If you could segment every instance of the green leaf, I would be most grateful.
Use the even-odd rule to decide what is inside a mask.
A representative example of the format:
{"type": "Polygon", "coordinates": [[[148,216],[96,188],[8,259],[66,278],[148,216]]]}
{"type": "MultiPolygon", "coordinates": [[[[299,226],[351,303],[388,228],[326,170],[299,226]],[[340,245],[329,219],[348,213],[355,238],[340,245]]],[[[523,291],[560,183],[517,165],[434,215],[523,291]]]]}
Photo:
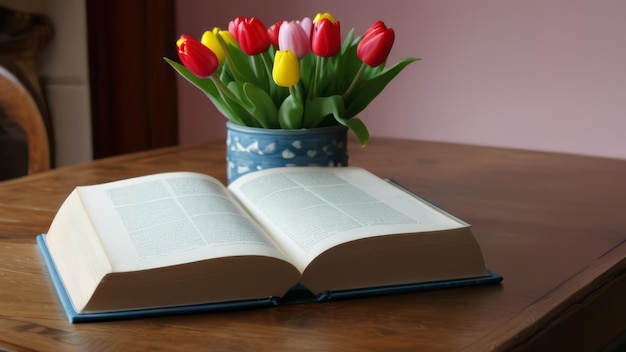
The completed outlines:
{"type": "Polygon", "coordinates": [[[278,111],[278,117],[281,129],[295,129],[302,128],[302,117],[304,108],[300,100],[296,98],[292,95],[289,95],[282,103],[278,111]]]}
{"type": "Polygon", "coordinates": [[[252,69],[251,62],[251,57],[237,47],[232,45],[228,45],[228,49],[232,62],[232,66],[236,67],[236,69],[231,69],[229,65],[223,66],[230,71],[234,79],[241,82],[247,82],[260,83],[256,81],[256,77],[252,69]]]}
{"type": "Polygon", "coordinates": [[[246,103],[246,94],[242,83],[235,81],[233,81],[228,84],[227,88],[235,96],[237,100],[231,99],[225,95],[222,95],[222,98],[240,119],[244,125],[252,127],[264,127],[260,121],[248,110],[248,106],[250,103],[246,103]]]}
{"type": "Polygon", "coordinates": [[[349,128],[356,136],[362,146],[366,146],[369,140],[369,133],[367,128],[363,122],[357,118],[344,119],[337,116],[334,118],[343,125],[349,128]]]}
{"type": "Polygon", "coordinates": [[[320,97],[314,98],[306,102],[306,109],[304,115],[305,123],[304,127],[309,128],[316,127],[330,115],[332,115],[336,121],[350,129],[356,136],[361,144],[365,146],[369,140],[369,133],[365,125],[360,119],[354,118],[343,118],[344,110],[345,112],[343,98],[339,95],[335,95],[328,97],[320,97]]]}
{"type": "Polygon", "coordinates": [[[355,116],[359,113],[385,88],[387,84],[401,72],[407,65],[421,59],[410,57],[402,60],[395,65],[374,75],[370,72],[369,74],[363,76],[361,80],[350,93],[349,95],[345,97],[346,110],[344,118],[350,118],[355,116]],[[369,75],[369,79],[365,77],[369,75]]]}
{"type": "Polygon", "coordinates": [[[169,64],[183,77],[188,81],[207,94],[212,96],[219,97],[219,93],[214,83],[208,78],[200,78],[194,74],[183,65],[172,60],[168,58],[163,59],[169,64]]]}
{"type": "Polygon", "coordinates": [[[183,65],[167,58],[164,58],[166,62],[172,66],[181,76],[205,93],[220,112],[229,120],[239,124],[245,124],[227,101],[225,101],[213,81],[209,78],[200,78],[198,77],[190,71],[183,65]]]}
{"type": "Polygon", "coordinates": [[[278,113],[273,101],[266,91],[250,83],[243,83],[243,96],[241,97],[245,107],[248,112],[259,121],[264,128],[279,128],[278,113]]]}
{"type": "Polygon", "coordinates": [[[303,128],[310,128],[317,127],[325,120],[327,116],[332,115],[336,117],[344,115],[344,103],[342,98],[339,94],[326,97],[316,97],[305,101],[306,107],[304,114],[303,128]]]}
{"type": "Polygon", "coordinates": [[[308,96],[309,87],[311,87],[314,77],[316,56],[311,52],[310,52],[300,59],[300,84],[303,89],[303,96],[308,96]]]}

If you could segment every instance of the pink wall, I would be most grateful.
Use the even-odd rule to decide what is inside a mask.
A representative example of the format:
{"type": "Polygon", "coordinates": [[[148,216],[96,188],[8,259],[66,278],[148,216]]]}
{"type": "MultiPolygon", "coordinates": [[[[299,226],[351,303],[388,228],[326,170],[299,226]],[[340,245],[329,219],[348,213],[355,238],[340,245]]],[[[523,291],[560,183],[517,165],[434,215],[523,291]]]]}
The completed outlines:
{"type": "MultiPolygon", "coordinates": [[[[359,34],[376,20],[381,19],[396,30],[396,42],[389,61],[394,62],[405,56],[419,56],[424,60],[410,65],[360,116],[367,124],[372,135],[496,146],[603,156],[626,159],[626,52],[626,0],[530,0],[526,1],[468,0],[320,0],[313,2],[286,0],[231,0],[227,2],[211,2],[199,0],[177,0],[178,31],[196,36],[215,26],[226,28],[228,21],[237,16],[257,16],[269,25],[280,19],[297,19],[328,11],[341,21],[344,32],[354,26],[359,34]]],[[[224,120],[198,90],[180,79],[179,86],[180,138],[183,143],[225,138],[224,120]]]]}

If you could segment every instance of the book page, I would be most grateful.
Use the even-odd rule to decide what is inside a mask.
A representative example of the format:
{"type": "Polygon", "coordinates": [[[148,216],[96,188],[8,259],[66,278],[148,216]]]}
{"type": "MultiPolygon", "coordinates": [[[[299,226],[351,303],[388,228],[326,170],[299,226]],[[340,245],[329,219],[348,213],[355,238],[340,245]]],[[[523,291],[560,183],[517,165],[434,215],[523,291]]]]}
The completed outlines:
{"type": "Polygon", "coordinates": [[[339,168],[313,167],[301,168],[294,167],[266,170],[247,175],[235,181],[229,187],[239,200],[277,240],[291,256],[291,260],[302,272],[311,260],[325,250],[339,244],[361,238],[390,234],[431,231],[464,227],[468,225],[440,211],[431,205],[360,168],[348,167],[339,168]]]}
{"type": "Polygon", "coordinates": [[[205,175],[185,172],[154,175],[93,186],[79,187],[79,193],[86,209],[92,216],[92,220],[115,271],[137,270],[184,263],[210,258],[241,255],[263,255],[284,258],[262,231],[230,195],[218,181],[205,175]]]}

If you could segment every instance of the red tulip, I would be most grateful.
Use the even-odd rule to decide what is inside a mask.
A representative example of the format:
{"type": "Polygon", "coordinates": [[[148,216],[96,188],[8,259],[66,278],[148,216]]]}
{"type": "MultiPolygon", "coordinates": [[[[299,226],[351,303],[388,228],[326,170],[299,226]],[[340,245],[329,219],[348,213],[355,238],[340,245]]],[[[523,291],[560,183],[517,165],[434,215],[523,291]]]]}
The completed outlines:
{"type": "Polygon", "coordinates": [[[395,36],[393,28],[387,28],[383,22],[379,20],[368,29],[363,36],[357,47],[357,55],[363,62],[372,67],[378,66],[386,61],[394,42],[395,36]]]}
{"type": "Polygon", "coordinates": [[[249,55],[256,55],[268,50],[271,43],[267,30],[262,21],[254,17],[250,18],[246,17],[238,17],[229,23],[229,30],[244,52],[249,55]]]}
{"type": "Polygon", "coordinates": [[[268,28],[267,32],[271,43],[274,47],[276,49],[278,49],[278,37],[280,29],[284,21],[279,21],[274,24],[268,28]]]}
{"type": "Polygon", "coordinates": [[[340,21],[333,22],[327,18],[323,18],[316,21],[314,21],[311,36],[311,51],[317,55],[323,57],[330,57],[335,55],[339,52],[341,45],[340,21]]]}
{"type": "Polygon", "coordinates": [[[197,76],[201,78],[205,78],[211,76],[217,69],[219,65],[219,61],[216,55],[205,45],[188,35],[183,34],[176,43],[179,57],[184,66],[197,76]]]}

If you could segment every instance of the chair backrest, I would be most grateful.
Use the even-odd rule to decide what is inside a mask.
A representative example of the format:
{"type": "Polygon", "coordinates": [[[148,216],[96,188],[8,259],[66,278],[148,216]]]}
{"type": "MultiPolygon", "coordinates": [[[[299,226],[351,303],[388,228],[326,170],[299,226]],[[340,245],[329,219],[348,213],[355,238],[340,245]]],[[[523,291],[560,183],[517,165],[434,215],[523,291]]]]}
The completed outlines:
{"type": "Polygon", "coordinates": [[[50,146],[46,127],[42,116],[33,98],[15,76],[4,67],[0,66],[0,118],[5,119],[9,123],[14,123],[21,128],[25,135],[28,151],[28,173],[31,174],[43,171],[49,170],[51,162],[50,151],[50,146]]]}

